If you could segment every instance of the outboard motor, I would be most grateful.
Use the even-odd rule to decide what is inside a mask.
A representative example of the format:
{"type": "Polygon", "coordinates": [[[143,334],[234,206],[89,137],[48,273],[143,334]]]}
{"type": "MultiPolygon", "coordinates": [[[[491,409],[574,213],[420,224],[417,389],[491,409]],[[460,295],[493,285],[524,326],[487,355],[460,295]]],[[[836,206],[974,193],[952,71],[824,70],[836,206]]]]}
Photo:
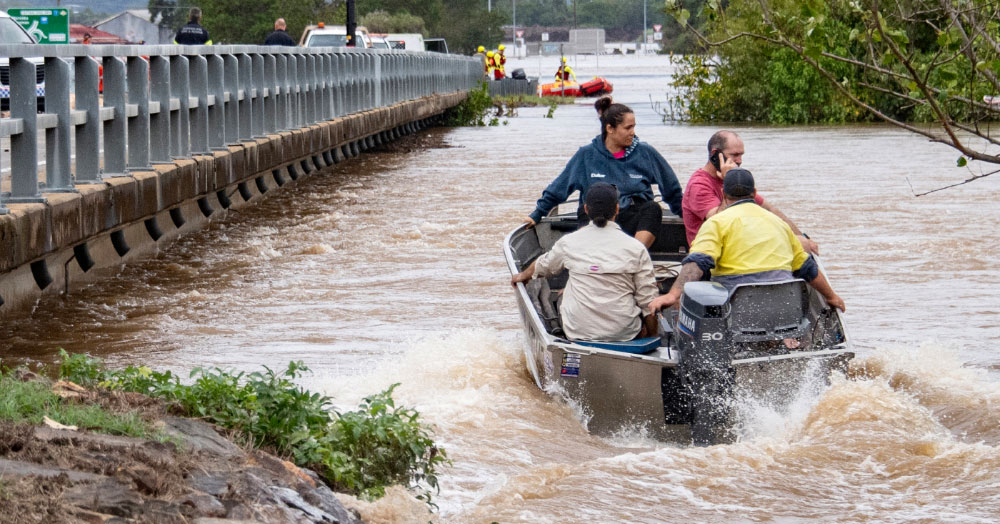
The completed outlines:
{"type": "Polygon", "coordinates": [[[693,444],[706,445],[731,441],[731,412],[735,372],[732,366],[734,356],[753,350],[759,345],[779,345],[784,338],[802,339],[810,330],[807,317],[808,293],[804,280],[791,281],[738,285],[730,292],[720,284],[713,282],[692,282],[685,285],[674,329],[670,335],[680,353],[680,361],[674,378],[664,374],[663,386],[667,423],[690,423],[693,444]],[[673,412],[666,408],[670,402],[673,412]]]}
{"type": "Polygon", "coordinates": [[[729,410],[728,406],[733,384],[733,372],[731,368],[731,346],[729,334],[730,306],[728,302],[729,294],[725,287],[715,282],[692,282],[685,285],[677,320],[675,335],[678,349],[682,352],[678,373],[680,381],[680,393],[689,409],[692,439],[695,445],[710,445],[719,440],[717,433],[725,430],[729,410]]]}

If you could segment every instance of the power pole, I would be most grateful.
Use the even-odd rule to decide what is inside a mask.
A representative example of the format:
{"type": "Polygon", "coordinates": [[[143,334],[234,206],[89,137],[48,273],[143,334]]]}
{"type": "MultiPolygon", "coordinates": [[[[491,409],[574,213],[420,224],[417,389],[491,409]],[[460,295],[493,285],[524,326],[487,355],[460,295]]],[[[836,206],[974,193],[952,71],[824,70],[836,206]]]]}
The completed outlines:
{"type": "Polygon", "coordinates": [[[513,50],[516,55],[517,51],[517,46],[516,23],[516,0],[512,0],[513,9],[512,10],[512,21],[513,29],[512,27],[513,50]]]}
{"type": "Polygon", "coordinates": [[[346,0],[346,7],[347,11],[346,20],[346,24],[347,46],[356,47],[356,32],[357,26],[355,4],[355,0],[346,0]]]}
{"type": "Polygon", "coordinates": [[[643,46],[646,42],[647,20],[647,10],[646,8],[647,0],[643,0],[643,30],[639,46],[639,49],[642,50],[643,46]]]}

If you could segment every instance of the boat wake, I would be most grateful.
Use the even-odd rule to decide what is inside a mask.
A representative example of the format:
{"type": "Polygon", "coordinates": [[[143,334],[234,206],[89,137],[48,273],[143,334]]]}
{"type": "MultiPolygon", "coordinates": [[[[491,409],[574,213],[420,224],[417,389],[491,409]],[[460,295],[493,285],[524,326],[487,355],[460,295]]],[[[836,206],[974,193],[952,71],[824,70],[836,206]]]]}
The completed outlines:
{"type": "MultiPolygon", "coordinates": [[[[347,408],[359,398],[398,381],[397,402],[417,408],[425,420],[435,425],[436,440],[446,448],[455,465],[442,476],[437,522],[731,521],[789,519],[832,521],[945,519],[949,515],[962,515],[965,522],[988,521],[1000,510],[1000,493],[994,480],[1000,476],[1000,453],[995,445],[1000,389],[984,372],[962,366],[957,357],[940,346],[909,350],[889,348],[855,360],[848,376],[810,377],[778,404],[738,400],[741,422],[738,443],[699,448],[656,442],[640,428],[624,428],[609,437],[598,438],[587,433],[585,411],[564,401],[558,391],[541,392],[524,370],[523,343],[519,332],[472,328],[410,342],[399,356],[366,375],[329,384],[326,391],[347,408]],[[964,408],[974,413],[958,417],[964,408]]],[[[421,503],[399,495],[366,505],[366,515],[380,515],[371,522],[408,522],[421,503]]]]}

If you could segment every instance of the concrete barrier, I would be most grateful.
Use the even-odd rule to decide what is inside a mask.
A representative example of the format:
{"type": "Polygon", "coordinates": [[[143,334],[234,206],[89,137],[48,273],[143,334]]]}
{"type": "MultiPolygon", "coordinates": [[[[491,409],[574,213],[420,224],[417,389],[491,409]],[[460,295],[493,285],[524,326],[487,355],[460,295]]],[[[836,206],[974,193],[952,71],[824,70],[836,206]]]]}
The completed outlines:
{"type": "Polygon", "coordinates": [[[43,294],[68,292],[74,286],[106,277],[124,264],[153,254],[184,234],[200,229],[229,210],[251,205],[265,195],[369,148],[430,125],[436,117],[466,98],[467,90],[427,96],[352,113],[297,129],[272,133],[260,138],[246,139],[224,149],[154,165],[148,170],[137,170],[93,184],[76,184],[76,192],[43,193],[42,203],[8,203],[8,213],[0,216],[0,301],[0,314],[31,304],[43,294]]]}

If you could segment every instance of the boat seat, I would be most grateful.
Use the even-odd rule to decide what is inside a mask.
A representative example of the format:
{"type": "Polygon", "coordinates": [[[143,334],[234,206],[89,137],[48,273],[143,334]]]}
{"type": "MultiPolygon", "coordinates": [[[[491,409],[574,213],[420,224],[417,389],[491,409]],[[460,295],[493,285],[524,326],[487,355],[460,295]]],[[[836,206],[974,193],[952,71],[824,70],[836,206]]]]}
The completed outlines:
{"type": "Polygon", "coordinates": [[[648,337],[629,341],[619,342],[575,341],[572,342],[576,344],[592,347],[635,354],[642,354],[649,353],[656,350],[660,346],[661,342],[660,337],[648,337]]]}

